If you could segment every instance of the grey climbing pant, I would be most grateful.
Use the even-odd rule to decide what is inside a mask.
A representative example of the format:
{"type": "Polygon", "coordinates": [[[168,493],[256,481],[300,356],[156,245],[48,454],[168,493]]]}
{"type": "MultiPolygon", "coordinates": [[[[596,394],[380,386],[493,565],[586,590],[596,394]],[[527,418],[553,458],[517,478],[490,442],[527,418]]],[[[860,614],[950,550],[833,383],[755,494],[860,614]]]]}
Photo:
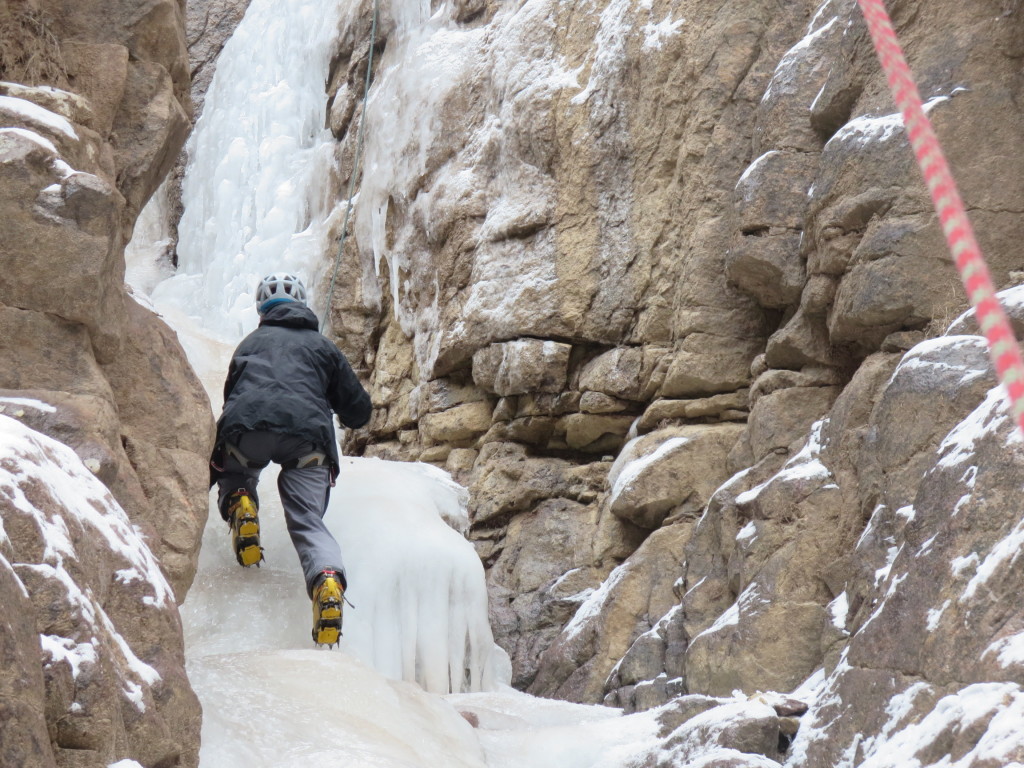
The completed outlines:
{"type": "Polygon", "coordinates": [[[251,431],[242,434],[234,444],[226,447],[224,461],[224,475],[218,479],[219,502],[222,510],[232,492],[244,488],[256,499],[256,490],[260,473],[271,461],[283,465],[277,482],[288,531],[302,567],[308,593],[310,597],[324,570],[333,570],[340,574],[343,586],[347,584],[339,545],[323,521],[330,493],[330,469],[325,459],[315,465],[297,466],[313,462],[308,457],[317,452],[317,446],[303,438],[266,431],[251,431]]]}

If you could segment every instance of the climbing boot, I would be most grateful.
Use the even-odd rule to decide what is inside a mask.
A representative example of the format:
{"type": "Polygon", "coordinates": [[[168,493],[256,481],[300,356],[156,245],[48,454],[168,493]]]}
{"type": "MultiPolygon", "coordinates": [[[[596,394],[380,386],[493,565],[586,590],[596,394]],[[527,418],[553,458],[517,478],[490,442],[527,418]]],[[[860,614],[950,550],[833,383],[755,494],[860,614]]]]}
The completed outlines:
{"type": "Polygon", "coordinates": [[[259,524],[257,515],[258,510],[250,494],[244,488],[230,494],[228,505],[228,518],[231,529],[232,546],[238,563],[244,567],[259,565],[263,558],[263,550],[259,542],[259,524]]]}
{"type": "Polygon", "coordinates": [[[327,645],[332,647],[340,641],[342,625],[342,614],[344,598],[344,589],[339,574],[333,571],[324,571],[322,581],[314,588],[312,605],[313,615],[312,638],[317,645],[327,645]]]}

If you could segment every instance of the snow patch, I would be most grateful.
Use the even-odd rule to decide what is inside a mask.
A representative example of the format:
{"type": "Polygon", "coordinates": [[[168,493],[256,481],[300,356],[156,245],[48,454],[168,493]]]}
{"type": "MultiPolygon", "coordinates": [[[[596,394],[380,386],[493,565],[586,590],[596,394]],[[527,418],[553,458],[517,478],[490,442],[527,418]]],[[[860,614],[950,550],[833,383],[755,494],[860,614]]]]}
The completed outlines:
{"type": "Polygon", "coordinates": [[[58,133],[73,141],[78,141],[79,138],[72,125],[67,119],[30,101],[15,97],[0,95],[0,111],[12,114],[28,122],[44,127],[53,132],[58,133]]]}
{"type": "Polygon", "coordinates": [[[937,628],[943,614],[952,602],[948,599],[938,608],[930,609],[927,613],[926,626],[929,632],[933,632],[937,628]]]}
{"type": "MultiPolygon", "coordinates": [[[[899,112],[880,116],[865,115],[851,120],[838,131],[827,143],[825,149],[834,144],[851,144],[858,147],[863,147],[869,144],[887,142],[895,136],[904,134],[903,118],[899,112]]],[[[950,96],[936,96],[924,103],[923,107],[926,113],[930,111],[939,104],[950,100],[950,96]]]]}
{"type": "Polygon", "coordinates": [[[991,654],[996,654],[998,663],[1004,668],[1016,665],[1024,665],[1024,631],[998,640],[989,645],[982,654],[982,658],[991,654]]]}
{"type": "MultiPolygon", "coordinates": [[[[1007,402],[1004,390],[1001,385],[989,390],[983,402],[970,414],[948,433],[938,447],[939,461],[935,464],[938,469],[952,468],[973,460],[976,453],[979,441],[987,438],[1012,423],[1007,407],[1007,402]]],[[[1022,439],[1018,429],[1010,429],[1005,439],[1005,445],[1020,443],[1022,439]]]]}
{"type": "Polygon", "coordinates": [[[642,50],[646,51],[659,50],[663,45],[664,41],[678,34],[680,30],[686,23],[686,19],[680,19],[672,21],[670,17],[667,17],[657,24],[650,23],[641,28],[644,35],[644,41],[642,45],[642,50]]]}
{"type": "MultiPolygon", "coordinates": [[[[762,104],[770,100],[779,91],[784,93],[791,92],[786,85],[797,80],[797,68],[811,55],[814,43],[829,33],[836,23],[839,17],[834,17],[819,27],[815,26],[820,17],[816,16],[812,22],[806,35],[783,55],[761,100],[762,104]]],[[[813,110],[813,103],[808,107],[813,110]]]]}
{"type": "Polygon", "coordinates": [[[757,528],[754,521],[750,520],[737,534],[735,540],[743,546],[748,546],[757,540],[757,528]]]}
{"type": "MultiPolygon", "coordinates": [[[[0,413],[7,413],[7,406],[13,406],[16,408],[30,408],[41,411],[45,413],[52,413],[56,412],[56,408],[50,404],[36,399],[16,397],[0,397],[0,413]]],[[[17,410],[9,412],[13,415],[17,417],[21,415],[17,410]]]]}
{"type": "Polygon", "coordinates": [[[0,138],[7,135],[13,135],[25,138],[34,143],[53,155],[59,155],[58,150],[52,141],[30,130],[21,128],[7,127],[9,128],[0,128],[0,138]]]}
{"type": "Polygon", "coordinates": [[[958,578],[962,576],[963,572],[969,569],[977,569],[980,559],[977,553],[973,552],[968,555],[955,557],[950,562],[950,566],[953,576],[958,578]]]}
{"type": "Polygon", "coordinates": [[[630,487],[647,468],[657,463],[669,454],[691,442],[691,438],[685,437],[674,437],[665,441],[649,454],[639,457],[635,456],[636,441],[633,441],[623,449],[610,470],[608,480],[611,488],[610,493],[609,503],[613,505],[623,491],[630,487]]]}
{"type": "MultiPolygon", "coordinates": [[[[1019,520],[1008,535],[994,545],[979,566],[959,599],[961,603],[968,602],[974,598],[979,588],[986,584],[1002,567],[1012,565],[1017,561],[1021,553],[1021,549],[1024,544],[1024,520],[1019,520]]],[[[976,552],[971,555],[977,557],[976,552]]]]}
{"type": "Polygon", "coordinates": [[[846,631],[849,609],[849,601],[847,592],[845,591],[828,604],[828,608],[832,624],[835,628],[841,631],[846,631]]]}
{"type": "MultiPolygon", "coordinates": [[[[147,583],[150,605],[161,607],[171,604],[173,594],[154,557],[104,485],[94,477],[69,447],[33,431],[7,416],[0,416],[0,498],[35,524],[43,544],[42,563],[18,563],[19,568],[34,571],[44,578],[56,581],[63,589],[70,604],[86,625],[92,628],[91,640],[83,643],[50,635],[41,635],[40,645],[52,662],[67,661],[75,675],[86,665],[95,661],[97,637],[108,637],[120,653],[128,672],[150,687],[161,678],[156,670],[138,659],[90,590],[83,590],[66,569],[66,562],[77,557],[67,520],[72,520],[92,535],[83,537],[92,546],[101,543],[118,556],[147,583]],[[55,501],[56,512],[49,515],[35,505],[24,492],[31,487],[44,487],[55,501]]],[[[141,709],[145,707],[142,688],[129,680],[122,680],[131,694],[129,698],[141,709]]]]}
{"type": "Polygon", "coordinates": [[[788,460],[780,471],[759,485],[738,495],[735,500],[738,505],[746,505],[754,502],[766,488],[775,483],[783,483],[803,481],[807,483],[817,481],[822,484],[833,478],[832,473],[818,458],[822,449],[821,436],[826,419],[815,422],[811,427],[810,433],[804,445],[798,453],[788,460]]]}
{"type": "Polygon", "coordinates": [[[1019,756],[1020,738],[1020,724],[1024,719],[1024,693],[1015,683],[982,683],[970,685],[941,699],[919,720],[896,729],[895,725],[907,715],[915,697],[924,691],[924,683],[919,683],[900,696],[889,706],[890,721],[878,737],[864,740],[865,758],[858,768],[892,768],[919,764],[918,754],[956,732],[972,732],[968,750],[954,763],[944,760],[940,762],[953,766],[988,765],[1010,765],[1019,756]]]}
{"type": "Polygon", "coordinates": [[[627,565],[623,563],[612,570],[600,587],[587,597],[568,624],[562,630],[561,636],[567,640],[571,640],[578,636],[591,621],[599,615],[610,597],[612,591],[621,581],[627,573],[627,565]]]}
{"type": "Polygon", "coordinates": [[[40,644],[42,649],[51,659],[45,666],[50,666],[65,661],[70,667],[73,679],[77,679],[82,668],[96,663],[98,659],[95,645],[97,641],[95,637],[88,642],[78,643],[73,640],[55,635],[40,634],[40,644]]]}

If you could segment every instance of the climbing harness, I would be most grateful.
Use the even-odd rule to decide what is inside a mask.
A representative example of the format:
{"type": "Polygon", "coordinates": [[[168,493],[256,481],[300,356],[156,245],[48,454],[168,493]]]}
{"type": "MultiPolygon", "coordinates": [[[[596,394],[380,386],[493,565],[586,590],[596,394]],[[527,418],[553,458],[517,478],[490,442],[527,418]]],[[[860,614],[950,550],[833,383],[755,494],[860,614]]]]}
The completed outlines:
{"type": "Polygon", "coordinates": [[[923,108],[920,95],[882,0],[858,0],[895,101],[901,112],[914,153],[927,185],[949,247],[981,329],[987,340],[991,359],[1010,400],[1012,415],[1024,431],[1024,365],[1013,330],[996,296],[990,274],[968,218],[965,208],[934,130],[923,108]]]}
{"type": "Polygon", "coordinates": [[[327,309],[324,314],[320,329],[323,332],[330,314],[330,306],[332,301],[337,274],[348,233],[348,226],[353,203],[355,181],[359,172],[364,140],[364,127],[368,94],[371,82],[371,78],[379,13],[379,0],[374,0],[373,13],[368,54],[368,60],[362,102],[362,107],[357,134],[357,146],[349,182],[345,214],[338,250],[334,263],[327,298],[327,309]]]}

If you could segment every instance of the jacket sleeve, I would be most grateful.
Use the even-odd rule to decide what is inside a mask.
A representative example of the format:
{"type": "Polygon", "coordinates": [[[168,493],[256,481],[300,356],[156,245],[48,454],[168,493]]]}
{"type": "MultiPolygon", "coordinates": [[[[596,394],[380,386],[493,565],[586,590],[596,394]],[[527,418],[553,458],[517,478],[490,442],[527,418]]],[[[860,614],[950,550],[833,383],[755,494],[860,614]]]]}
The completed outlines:
{"type": "Polygon", "coordinates": [[[223,399],[225,403],[227,402],[240,374],[241,370],[237,363],[237,356],[233,356],[229,367],[224,386],[223,395],[223,399]]]}
{"type": "Polygon", "coordinates": [[[347,359],[339,349],[335,370],[329,385],[328,399],[333,410],[337,413],[342,424],[349,428],[358,428],[364,426],[369,420],[372,410],[370,397],[359,381],[347,359]]]}

